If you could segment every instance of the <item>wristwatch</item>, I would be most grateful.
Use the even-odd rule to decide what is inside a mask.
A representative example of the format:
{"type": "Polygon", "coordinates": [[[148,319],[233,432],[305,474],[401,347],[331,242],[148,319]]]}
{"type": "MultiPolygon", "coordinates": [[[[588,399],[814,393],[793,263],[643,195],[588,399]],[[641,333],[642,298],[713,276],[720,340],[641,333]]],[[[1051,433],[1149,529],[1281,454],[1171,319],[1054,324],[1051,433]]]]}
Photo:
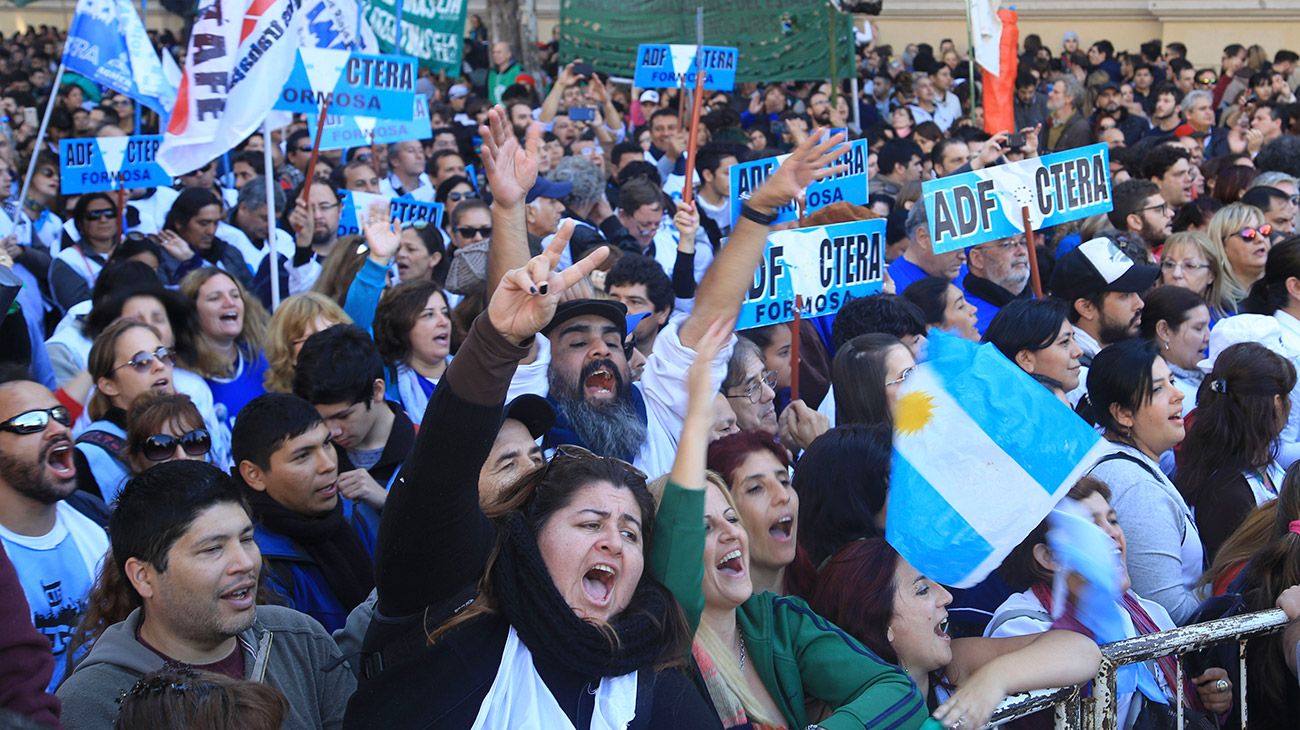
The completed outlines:
{"type": "Polygon", "coordinates": [[[750,197],[749,193],[745,193],[740,196],[741,205],[740,216],[747,219],[764,226],[770,226],[778,217],[776,213],[762,213],[751,207],[748,204],[750,197]]]}

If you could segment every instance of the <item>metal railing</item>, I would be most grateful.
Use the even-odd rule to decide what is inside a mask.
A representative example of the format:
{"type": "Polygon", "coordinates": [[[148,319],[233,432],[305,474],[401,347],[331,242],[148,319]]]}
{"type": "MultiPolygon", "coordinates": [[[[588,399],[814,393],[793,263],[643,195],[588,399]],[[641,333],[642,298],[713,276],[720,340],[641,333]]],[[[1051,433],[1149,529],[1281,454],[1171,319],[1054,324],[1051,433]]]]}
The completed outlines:
{"type": "MultiPolygon", "coordinates": [[[[1184,682],[1182,655],[1229,641],[1237,641],[1240,684],[1235,690],[1240,699],[1236,709],[1240,714],[1240,728],[1246,730],[1248,715],[1247,701],[1246,644],[1248,639],[1282,631],[1288,623],[1285,613],[1278,608],[1214,620],[1123,640],[1102,646],[1102,659],[1090,697],[1081,696],[1082,685],[1011,696],[1001,704],[986,727],[993,727],[1054,707],[1056,730],[1115,730],[1117,725],[1116,671],[1123,666],[1174,655],[1177,659],[1177,683],[1181,687],[1184,682]]],[[[1183,692],[1177,692],[1176,708],[1177,726],[1183,728],[1184,718],[1183,692]]]]}

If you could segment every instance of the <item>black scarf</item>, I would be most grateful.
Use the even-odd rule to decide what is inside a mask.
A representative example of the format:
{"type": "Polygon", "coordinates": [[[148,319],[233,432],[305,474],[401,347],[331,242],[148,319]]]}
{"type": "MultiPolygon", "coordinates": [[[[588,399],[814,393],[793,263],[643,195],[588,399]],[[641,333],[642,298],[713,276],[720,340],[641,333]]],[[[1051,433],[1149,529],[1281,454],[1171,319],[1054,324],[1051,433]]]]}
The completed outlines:
{"type": "Polygon", "coordinates": [[[337,503],[334,509],[323,517],[309,517],[290,510],[274,500],[267,493],[249,488],[246,494],[256,516],[267,529],[286,536],[298,543],[321,571],[329,587],[339,601],[349,610],[363,602],[374,587],[373,566],[371,558],[360,538],[343,515],[341,502],[337,503]]]}
{"type": "Polygon", "coordinates": [[[671,606],[665,590],[652,581],[642,581],[628,606],[611,624],[619,639],[618,648],[613,650],[605,634],[576,615],[557,590],[539,552],[535,537],[521,514],[515,511],[502,519],[498,526],[504,539],[492,572],[492,592],[501,612],[533,653],[568,670],[587,677],[620,676],[653,664],[665,648],[665,627],[671,606]]]}
{"type": "Polygon", "coordinates": [[[1031,287],[1026,283],[1020,294],[1015,294],[989,280],[968,273],[962,283],[962,289],[966,292],[979,298],[999,308],[1004,306],[1017,299],[1029,299],[1031,287]]]}

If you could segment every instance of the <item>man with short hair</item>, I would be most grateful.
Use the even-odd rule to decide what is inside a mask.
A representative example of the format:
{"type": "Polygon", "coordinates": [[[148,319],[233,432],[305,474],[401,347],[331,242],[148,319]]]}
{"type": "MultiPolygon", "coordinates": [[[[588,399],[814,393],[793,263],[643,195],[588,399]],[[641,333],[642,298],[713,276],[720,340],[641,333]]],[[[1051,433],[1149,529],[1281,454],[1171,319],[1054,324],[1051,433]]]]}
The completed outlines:
{"type": "Polygon", "coordinates": [[[298,129],[289,134],[286,143],[285,161],[303,175],[305,175],[309,164],[313,145],[312,139],[307,129],[298,129]]]}
{"type": "Polygon", "coordinates": [[[466,166],[464,160],[457,151],[437,151],[428,161],[427,168],[430,172],[428,179],[430,185],[434,190],[446,180],[455,176],[465,177],[466,173],[466,166]]]}
{"type": "Polygon", "coordinates": [[[338,170],[342,183],[341,187],[345,190],[375,194],[381,194],[381,184],[379,176],[369,162],[357,159],[353,159],[338,170]]]}
{"type": "Polygon", "coordinates": [[[119,699],[144,675],[163,669],[168,662],[272,686],[288,700],[284,729],[341,728],[346,705],[357,684],[331,636],[314,620],[290,608],[257,604],[258,582],[262,564],[250,511],[230,477],[205,462],[179,460],[158,465],[133,478],[120,495],[111,523],[113,559],[123,594],[119,599],[138,605],[123,621],[109,626],[58,691],[64,726],[92,730],[111,730],[119,712],[119,699]]]}
{"type": "Polygon", "coordinates": [[[1155,73],[1152,66],[1148,63],[1141,63],[1134,66],[1133,71],[1133,91],[1134,101],[1141,105],[1146,114],[1150,115],[1154,104],[1153,91],[1155,80],[1155,73]]]}
{"type": "Polygon", "coordinates": [[[1190,166],[1190,154],[1178,144],[1158,144],[1146,154],[1142,161],[1142,176],[1157,185],[1163,200],[1176,210],[1189,202],[1192,198],[1192,180],[1190,166]]]}
{"type": "Polygon", "coordinates": [[[1144,263],[1155,263],[1154,253],[1158,251],[1172,231],[1171,227],[1174,212],[1161,193],[1161,187],[1151,180],[1131,179],[1114,186],[1112,193],[1113,208],[1107,215],[1111,224],[1141,240],[1145,245],[1142,259],[1144,263]]]}
{"type": "MultiPolygon", "coordinates": [[[[387,493],[414,443],[415,429],[402,407],[387,399],[383,361],[374,342],[365,331],[354,325],[338,324],[307,338],[298,357],[292,384],[294,394],[312,404],[329,430],[338,460],[338,489],[344,497],[374,510],[376,518],[386,501],[387,493]]],[[[398,391],[410,386],[419,387],[414,378],[405,377],[400,368],[396,378],[398,391]]]]}
{"type": "Polygon", "coordinates": [[[491,49],[491,68],[489,72],[487,81],[488,101],[491,106],[500,103],[505,92],[510,86],[516,83],[519,76],[522,72],[522,67],[514,58],[510,44],[504,41],[499,41],[492,44],[491,49]]]}
{"type": "Polygon", "coordinates": [[[1181,111],[1194,136],[1200,140],[1207,160],[1230,152],[1228,136],[1228,132],[1225,128],[1215,125],[1215,116],[1213,96],[1209,91],[1196,90],[1186,94],[1181,103],[1181,111]]]}
{"type": "Polygon", "coordinates": [[[896,198],[902,186],[908,182],[920,180],[922,173],[922,151],[916,143],[909,140],[891,140],[884,144],[877,155],[878,169],[877,175],[869,181],[869,190],[870,194],[881,193],[896,198]]]}
{"type": "Polygon", "coordinates": [[[530,251],[534,257],[542,252],[541,240],[556,232],[564,213],[563,199],[572,192],[573,184],[567,181],[554,182],[540,176],[526,195],[525,219],[530,251]]]}
{"type": "Polygon", "coordinates": [[[377,525],[369,511],[357,508],[353,501],[339,499],[338,460],[329,429],[313,406],[294,395],[275,393],[260,396],[243,407],[232,431],[233,473],[249,503],[258,524],[255,535],[267,572],[266,586],[331,631],[342,628],[349,611],[362,602],[374,586],[373,557],[377,525]]]}
{"type": "Polygon", "coordinates": [[[248,182],[261,174],[264,168],[263,155],[259,152],[246,151],[235,154],[231,159],[231,171],[235,190],[239,190],[248,182]]]}
{"type": "Polygon", "coordinates": [[[1081,147],[1091,143],[1091,130],[1087,120],[1083,115],[1084,106],[1086,102],[1086,92],[1082,84],[1071,75],[1065,75],[1053,83],[1047,98],[1047,106],[1050,116],[1050,125],[1047,131],[1046,139],[1048,151],[1055,152],[1081,147]]]}
{"type": "Polygon", "coordinates": [[[674,293],[671,280],[656,261],[648,257],[634,254],[624,254],[606,275],[605,289],[612,298],[625,306],[629,316],[645,315],[632,331],[636,348],[647,357],[651,354],[657,335],[667,324],[674,311],[674,293]]]}
{"type": "Polygon", "coordinates": [[[517,396],[505,405],[501,424],[490,452],[480,470],[478,485],[480,505],[489,504],[505,489],[517,483],[521,478],[546,465],[545,456],[538,442],[555,423],[556,415],[550,403],[543,397],[530,393],[517,396]]]}
{"type": "MultiPolygon", "coordinates": [[[[935,121],[946,132],[956,120],[962,116],[961,104],[957,95],[953,90],[954,81],[952,71],[948,66],[941,64],[931,75],[935,93],[935,104],[938,108],[935,121]],[[948,126],[944,127],[940,122],[940,119],[948,120],[948,126]]],[[[1018,125],[1017,129],[1025,128],[1018,125]]]]}
{"type": "Polygon", "coordinates": [[[906,228],[910,241],[904,253],[889,266],[889,273],[895,284],[896,291],[902,292],[912,283],[928,276],[939,276],[960,285],[966,259],[965,249],[960,248],[941,254],[934,254],[928,227],[928,220],[924,205],[915,205],[907,215],[906,228]]]}
{"type": "MultiPolygon", "coordinates": [[[[681,254],[680,245],[681,233],[664,214],[663,193],[650,182],[642,178],[633,178],[620,186],[618,216],[620,221],[635,241],[641,254],[657,261],[666,275],[671,275],[681,254]]],[[[694,240],[693,252],[686,252],[694,257],[692,275],[697,284],[701,280],[713,260],[712,247],[700,246],[697,236],[694,240]]]]}
{"type": "Polygon", "coordinates": [[[935,144],[931,151],[932,170],[936,178],[953,174],[970,164],[970,152],[969,145],[961,139],[946,137],[935,144]]]}
{"type": "Polygon", "coordinates": [[[730,169],[738,162],[737,150],[726,145],[714,143],[705,145],[698,150],[695,161],[695,167],[700,183],[695,199],[702,225],[715,249],[720,248],[731,231],[730,169]]]}
{"type": "Polygon", "coordinates": [[[73,458],[72,421],[67,410],[46,387],[26,379],[26,375],[7,365],[0,375],[0,542],[16,570],[30,613],[29,619],[48,643],[54,659],[54,671],[46,691],[55,690],[69,665],[68,646],[86,609],[88,596],[109,542],[102,528],[66,501],[76,493],[76,469],[73,458]]]}
{"type": "MultiPolygon", "coordinates": [[[[680,199],[688,172],[686,168],[687,133],[681,129],[676,110],[663,108],[654,112],[648,121],[651,137],[651,146],[645,153],[645,160],[656,165],[663,183],[663,191],[676,199],[680,199]]],[[[692,184],[698,183],[692,171],[692,184]]]]}
{"type": "Polygon", "coordinates": [[[1295,231],[1296,206],[1291,202],[1291,196],[1277,188],[1266,186],[1259,186],[1248,189],[1242,197],[1240,202],[1256,207],[1263,213],[1267,223],[1271,225],[1274,231],[1285,236],[1291,236],[1295,231]]]}
{"type": "Polygon", "coordinates": [[[1142,294],[1154,285],[1159,275],[1159,267],[1135,263],[1118,249],[1109,238],[1094,238],[1067,253],[1057,261],[1050,280],[1049,290],[1053,296],[1066,302],[1069,308],[1068,318],[1075,329],[1075,340],[1083,352],[1081,364],[1087,367],[1101,348],[1138,335],[1143,307],[1142,294]]]}
{"type": "Polygon", "coordinates": [[[1149,122],[1144,118],[1131,114],[1128,109],[1122,106],[1119,86],[1112,82],[1107,82],[1098,87],[1094,114],[1092,118],[1092,123],[1097,124],[1101,115],[1105,114],[1113,118],[1117,126],[1124,135],[1125,145],[1135,145],[1146,133],[1150,126],[1149,122]]]}
{"type": "Polygon", "coordinates": [[[1016,129],[1034,128],[1040,125],[1046,126],[1049,120],[1050,115],[1046,105],[1047,100],[1046,95],[1038,91],[1038,79],[1029,70],[1022,69],[1017,73],[1015,94],[1013,98],[1013,108],[1016,129]]]}
{"type": "MultiPolygon", "coordinates": [[[[245,183],[239,190],[236,205],[230,215],[229,222],[240,235],[227,235],[230,243],[238,248],[248,266],[254,270],[258,269],[269,251],[268,234],[274,233],[275,247],[281,255],[291,255],[294,248],[292,235],[277,226],[272,232],[267,215],[267,187],[265,178],[259,176],[245,183]]],[[[282,210],[285,204],[285,193],[278,185],[271,185],[276,210],[282,210]]]]}
{"type": "Polygon", "coordinates": [[[511,126],[517,138],[523,141],[529,128],[535,122],[532,112],[532,108],[526,101],[512,101],[506,107],[511,126]]]}
{"type": "Polygon", "coordinates": [[[1195,88],[1196,68],[1184,58],[1179,58],[1170,62],[1170,69],[1173,76],[1172,81],[1181,94],[1185,96],[1195,88]]]}
{"type": "MultiPolygon", "coordinates": [[[[322,263],[337,243],[338,229],[342,206],[342,202],[332,186],[324,179],[319,177],[308,187],[308,201],[304,204],[302,200],[302,191],[298,190],[284,202],[287,207],[290,226],[295,233],[292,259],[277,250],[281,283],[280,292],[292,294],[309,290],[320,276],[322,263]]],[[[254,288],[263,302],[270,302],[270,256],[264,256],[255,276],[254,288]]]]}
{"type": "MultiPolygon", "coordinates": [[[[1260,104],[1251,114],[1250,125],[1251,129],[1260,133],[1261,137],[1259,147],[1266,143],[1278,138],[1285,132],[1288,120],[1282,109],[1274,103],[1260,104]]],[[[1251,140],[1247,139],[1248,147],[1252,146],[1251,140]]],[[[1249,150],[1254,152],[1258,150],[1249,150]]]]}
{"type": "Polygon", "coordinates": [[[1152,95],[1151,128],[1147,131],[1148,135],[1170,136],[1182,122],[1180,111],[1180,103],[1183,95],[1177,86],[1165,84],[1156,88],[1152,95]]]}
{"type": "Polygon", "coordinates": [[[965,293],[967,303],[975,307],[977,318],[977,328],[982,334],[1001,308],[1012,301],[1028,297],[1031,293],[1029,285],[1030,275],[1028,246],[1023,235],[1016,235],[1011,237],[988,242],[970,247],[967,251],[968,272],[959,284],[965,293]]]}
{"type": "Polygon", "coordinates": [[[405,140],[389,144],[387,153],[390,169],[390,175],[380,183],[381,192],[391,198],[409,194],[417,200],[432,202],[434,198],[434,186],[425,170],[426,160],[423,148],[418,140],[405,140]]]}

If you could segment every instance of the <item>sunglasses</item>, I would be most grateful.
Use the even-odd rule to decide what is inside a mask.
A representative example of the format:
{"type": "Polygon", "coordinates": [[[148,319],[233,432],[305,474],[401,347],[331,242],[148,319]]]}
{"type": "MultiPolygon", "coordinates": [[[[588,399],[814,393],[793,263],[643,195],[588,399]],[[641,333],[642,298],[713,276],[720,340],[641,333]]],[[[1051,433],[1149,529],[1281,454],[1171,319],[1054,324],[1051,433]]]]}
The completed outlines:
{"type": "Polygon", "coordinates": [[[1243,240],[1250,240],[1256,238],[1256,236],[1267,237],[1272,233],[1272,226],[1269,224],[1264,224],[1256,228],[1243,228],[1238,234],[1243,240]]]}
{"type": "Polygon", "coordinates": [[[140,374],[147,374],[152,368],[153,362],[157,360],[169,366],[174,363],[174,354],[168,347],[162,346],[151,353],[143,351],[135,354],[129,361],[113,368],[113,372],[121,368],[130,367],[140,374]]]}
{"type": "Polygon", "coordinates": [[[620,467],[631,477],[643,484],[648,480],[645,473],[631,464],[621,459],[601,456],[579,446],[566,444],[557,447],[552,458],[547,465],[548,470],[553,465],[563,460],[567,460],[584,462],[601,461],[614,464],[620,467]]]}
{"type": "Polygon", "coordinates": [[[19,414],[7,420],[0,424],[0,431],[8,432],[20,435],[27,435],[42,432],[48,425],[51,419],[66,427],[71,427],[72,420],[66,407],[60,405],[51,408],[30,410],[19,414]]]}
{"type": "Polygon", "coordinates": [[[492,226],[475,227],[469,226],[456,227],[456,230],[462,238],[471,239],[476,237],[489,238],[492,232],[492,226]]]}
{"type": "Polygon", "coordinates": [[[116,212],[111,209],[98,209],[96,210],[90,210],[85,213],[85,219],[90,221],[111,219],[116,217],[116,212]]]}
{"type": "Polygon", "coordinates": [[[150,436],[143,442],[141,453],[146,459],[156,462],[166,461],[174,456],[176,447],[179,443],[186,455],[196,457],[208,454],[211,447],[211,437],[206,429],[200,428],[188,432],[178,437],[165,434],[158,434],[150,436]]]}
{"type": "Polygon", "coordinates": [[[313,150],[311,146],[304,147],[299,147],[295,150],[302,153],[309,153],[313,150]]]}
{"type": "Polygon", "coordinates": [[[450,202],[457,202],[464,200],[478,199],[478,193],[471,191],[466,192],[450,192],[447,197],[450,202]]]}
{"type": "Polygon", "coordinates": [[[1204,77],[1197,79],[1197,83],[1204,85],[1212,85],[1217,83],[1217,79],[1213,77],[1204,77]]]}

